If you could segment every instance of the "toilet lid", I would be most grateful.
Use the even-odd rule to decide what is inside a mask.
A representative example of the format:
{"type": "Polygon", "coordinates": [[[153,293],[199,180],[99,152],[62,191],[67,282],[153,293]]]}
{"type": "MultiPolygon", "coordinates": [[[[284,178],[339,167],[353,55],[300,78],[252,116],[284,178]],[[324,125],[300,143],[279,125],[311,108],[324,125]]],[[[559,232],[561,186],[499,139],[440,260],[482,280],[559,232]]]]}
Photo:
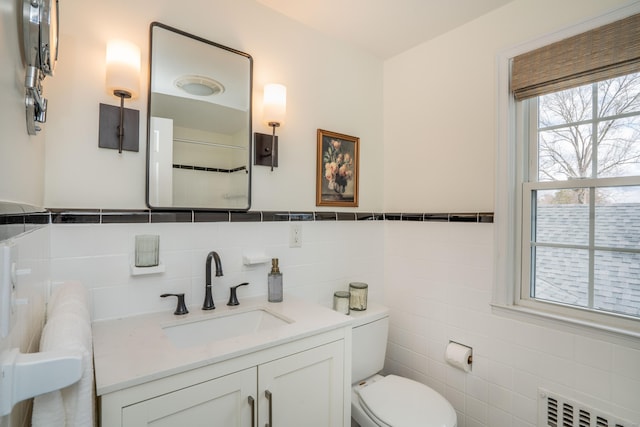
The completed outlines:
{"type": "Polygon", "coordinates": [[[410,426],[433,427],[456,427],[456,414],[449,402],[437,392],[425,385],[409,379],[393,375],[389,375],[358,390],[361,404],[368,413],[373,416],[380,425],[398,427],[410,426]]]}

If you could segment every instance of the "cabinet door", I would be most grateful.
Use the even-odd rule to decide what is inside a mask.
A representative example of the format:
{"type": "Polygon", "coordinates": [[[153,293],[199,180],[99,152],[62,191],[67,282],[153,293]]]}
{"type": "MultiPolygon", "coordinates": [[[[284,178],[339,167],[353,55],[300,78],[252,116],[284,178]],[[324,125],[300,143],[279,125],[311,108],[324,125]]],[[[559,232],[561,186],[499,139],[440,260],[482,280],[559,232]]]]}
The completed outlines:
{"type": "Polygon", "coordinates": [[[258,374],[259,426],[278,427],[336,427],[343,426],[344,397],[343,342],[339,341],[321,346],[258,366],[258,374]]]}
{"type": "Polygon", "coordinates": [[[245,370],[179,390],[123,408],[122,417],[124,427],[139,427],[143,426],[164,427],[186,426],[190,427],[248,427],[252,425],[252,417],[255,413],[255,406],[249,401],[256,398],[256,367],[245,370]]]}

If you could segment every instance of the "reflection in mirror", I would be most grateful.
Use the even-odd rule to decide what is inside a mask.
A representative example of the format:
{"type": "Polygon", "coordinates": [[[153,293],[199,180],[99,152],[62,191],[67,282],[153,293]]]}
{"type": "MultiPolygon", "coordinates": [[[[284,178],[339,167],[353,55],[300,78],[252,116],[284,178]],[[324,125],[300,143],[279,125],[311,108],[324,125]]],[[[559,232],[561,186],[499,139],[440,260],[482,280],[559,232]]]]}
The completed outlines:
{"type": "Polygon", "coordinates": [[[248,210],[250,206],[251,172],[251,107],[252,59],[249,55],[156,22],[150,28],[150,70],[148,122],[147,171],[147,205],[152,208],[195,208],[225,210],[248,210]]]}

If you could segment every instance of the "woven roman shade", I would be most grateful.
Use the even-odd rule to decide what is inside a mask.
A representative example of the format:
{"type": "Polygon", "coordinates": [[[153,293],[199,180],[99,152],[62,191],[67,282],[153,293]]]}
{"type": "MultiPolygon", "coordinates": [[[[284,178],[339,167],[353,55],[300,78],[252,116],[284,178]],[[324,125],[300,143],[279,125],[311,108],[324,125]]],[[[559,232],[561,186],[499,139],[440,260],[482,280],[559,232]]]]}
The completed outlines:
{"type": "Polygon", "coordinates": [[[631,73],[640,71],[640,13],[531,51],[513,58],[511,76],[511,89],[516,99],[520,100],[550,93],[631,73]]]}

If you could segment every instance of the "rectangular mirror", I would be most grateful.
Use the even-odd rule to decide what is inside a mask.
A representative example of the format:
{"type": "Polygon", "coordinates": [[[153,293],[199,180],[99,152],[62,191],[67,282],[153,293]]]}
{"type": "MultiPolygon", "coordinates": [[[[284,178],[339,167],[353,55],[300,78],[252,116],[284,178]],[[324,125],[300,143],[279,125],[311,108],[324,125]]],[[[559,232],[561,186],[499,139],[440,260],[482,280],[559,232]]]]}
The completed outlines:
{"type": "Polygon", "coordinates": [[[247,54],[154,21],[150,27],[150,57],[147,153],[147,204],[150,208],[170,209],[249,210],[251,198],[251,134],[252,57],[247,54]]]}

